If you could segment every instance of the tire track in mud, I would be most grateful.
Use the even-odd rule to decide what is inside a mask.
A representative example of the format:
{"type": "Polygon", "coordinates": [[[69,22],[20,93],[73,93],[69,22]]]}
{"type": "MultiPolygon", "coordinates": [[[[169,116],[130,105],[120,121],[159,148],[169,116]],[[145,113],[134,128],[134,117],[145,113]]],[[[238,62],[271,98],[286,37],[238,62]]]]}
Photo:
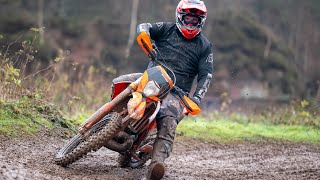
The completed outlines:
{"type": "MultiPolygon", "coordinates": [[[[281,142],[271,142],[267,141],[254,143],[229,144],[227,145],[215,143],[206,143],[179,137],[176,141],[172,155],[166,162],[167,166],[167,171],[164,179],[236,179],[320,179],[320,146],[308,144],[281,142]]],[[[103,148],[94,153],[90,153],[87,157],[80,160],[66,168],[59,167],[53,163],[53,155],[62,144],[63,140],[57,137],[43,135],[25,139],[11,139],[0,137],[0,179],[144,179],[145,175],[147,171],[147,167],[135,169],[120,168],[117,164],[117,153],[108,150],[103,148]]]]}

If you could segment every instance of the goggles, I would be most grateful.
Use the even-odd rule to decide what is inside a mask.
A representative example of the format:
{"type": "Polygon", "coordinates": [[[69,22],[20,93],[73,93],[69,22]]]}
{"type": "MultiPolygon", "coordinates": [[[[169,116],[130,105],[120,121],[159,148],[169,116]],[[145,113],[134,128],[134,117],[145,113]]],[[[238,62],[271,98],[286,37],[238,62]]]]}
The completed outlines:
{"type": "Polygon", "coordinates": [[[184,25],[189,26],[196,26],[200,23],[200,19],[199,16],[191,15],[187,14],[182,16],[182,21],[184,25]]]}

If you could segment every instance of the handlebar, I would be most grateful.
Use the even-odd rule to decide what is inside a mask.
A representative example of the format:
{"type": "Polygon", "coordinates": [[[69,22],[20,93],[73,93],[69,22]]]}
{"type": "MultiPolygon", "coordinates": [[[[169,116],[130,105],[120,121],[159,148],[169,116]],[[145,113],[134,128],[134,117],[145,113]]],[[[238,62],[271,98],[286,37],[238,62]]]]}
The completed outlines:
{"type": "MultiPolygon", "coordinates": [[[[148,56],[153,60],[156,60],[156,56],[157,54],[155,50],[152,50],[148,47],[146,42],[142,39],[141,40],[141,41],[144,47],[148,52],[148,56]]],[[[155,46],[154,44],[153,47],[155,46]]]]}

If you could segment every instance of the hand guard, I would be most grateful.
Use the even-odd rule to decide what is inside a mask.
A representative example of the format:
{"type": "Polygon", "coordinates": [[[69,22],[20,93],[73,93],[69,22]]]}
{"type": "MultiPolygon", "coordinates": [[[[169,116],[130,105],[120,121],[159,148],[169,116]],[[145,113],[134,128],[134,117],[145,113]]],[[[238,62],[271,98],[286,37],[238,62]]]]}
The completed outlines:
{"type": "Polygon", "coordinates": [[[190,97],[191,100],[199,106],[200,104],[200,99],[198,97],[194,96],[195,97],[190,97]]]}
{"type": "Polygon", "coordinates": [[[138,35],[137,40],[138,43],[146,54],[149,56],[150,55],[149,52],[144,45],[142,42],[143,41],[146,43],[144,44],[148,47],[147,48],[149,48],[152,52],[153,48],[150,37],[147,33],[148,32],[144,32],[144,31],[142,32],[138,35]]]}

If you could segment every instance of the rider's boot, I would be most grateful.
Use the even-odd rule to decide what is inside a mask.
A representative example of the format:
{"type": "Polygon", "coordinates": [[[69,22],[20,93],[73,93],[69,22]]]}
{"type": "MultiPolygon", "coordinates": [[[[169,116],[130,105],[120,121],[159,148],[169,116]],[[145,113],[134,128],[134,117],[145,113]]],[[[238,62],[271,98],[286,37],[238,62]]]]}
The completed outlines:
{"type": "Polygon", "coordinates": [[[152,160],[150,164],[147,179],[157,180],[162,178],[164,175],[165,171],[164,160],[169,157],[170,153],[171,153],[175,134],[175,130],[177,126],[178,122],[177,118],[174,116],[167,115],[167,114],[171,114],[172,115],[171,111],[175,111],[180,112],[176,110],[172,110],[172,106],[170,106],[170,103],[166,103],[171,107],[168,107],[161,111],[161,117],[158,112],[158,114],[160,117],[156,119],[157,121],[157,137],[155,140],[152,157],[152,160]]]}
{"type": "Polygon", "coordinates": [[[148,172],[147,177],[148,180],[159,180],[164,176],[165,170],[164,161],[169,155],[171,147],[166,140],[162,139],[157,139],[154,145],[154,147],[152,159],[151,163],[150,163],[148,172]]]}
{"type": "Polygon", "coordinates": [[[158,180],[162,179],[163,175],[164,177],[165,169],[164,164],[161,162],[157,162],[150,164],[149,169],[149,170],[147,178],[149,180],[158,180]]]}

